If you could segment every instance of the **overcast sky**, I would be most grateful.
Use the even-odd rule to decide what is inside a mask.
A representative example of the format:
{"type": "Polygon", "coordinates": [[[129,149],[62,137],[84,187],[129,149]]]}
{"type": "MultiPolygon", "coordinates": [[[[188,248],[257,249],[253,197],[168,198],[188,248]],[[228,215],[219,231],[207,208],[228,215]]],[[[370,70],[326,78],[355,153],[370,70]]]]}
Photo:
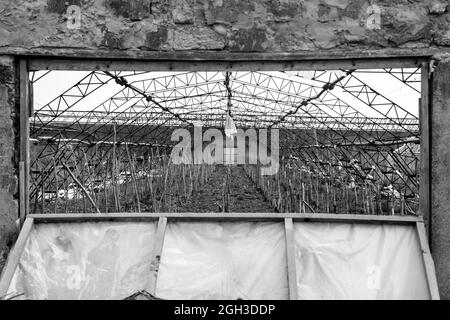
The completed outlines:
{"type": "MultiPolygon", "coordinates": [[[[377,91],[403,108],[413,115],[418,117],[418,101],[420,94],[392,76],[386,73],[379,73],[356,71],[355,76],[377,91]]],[[[90,72],[66,71],[52,71],[43,77],[34,84],[34,107],[36,111],[46,105],[56,97],[75,84],[90,72]]],[[[112,80],[110,82],[75,106],[71,110],[91,110],[121,90],[123,88],[112,80]]],[[[261,72],[261,74],[268,76],[272,76],[280,82],[284,79],[298,83],[302,83],[306,86],[310,84],[319,88],[324,84],[307,78],[312,77],[313,73],[309,72],[261,72]]],[[[346,103],[358,110],[362,115],[373,117],[379,117],[382,115],[369,108],[349,94],[343,91],[340,87],[336,86],[331,93],[346,103]]],[[[145,88],[148,83],[147,79],[166,77],[174,74],[174,72],[146,72],[128,78],[130,82],[134,82],[137,87],[145,88]]],[[[234,75],[242,81],[252,81],[249,73],[242,72],[234,75]]],[[[221,73],[210,72],[206,76],[210,77],[212,80],[225,78],[221,73]]],[[[226,98],[220,104],[220,109],[226,110],[226,98]]],[[[420,73],[416,73],[411,79],[420,80],[420,73]]],[[[221,95],[225,96],[226,93],[223,86],[221,95]]],[[[36,72],[35,78],[44,73],[36,72]]],[[[414,84],[419,89],[420,91],[420,84],[414,84]]],[[[296,101],[302,101],[299,96],[296,101]]],[[[280,108],[280,115],[284,112],[280,108]]],[[[130,101],[129,105],[137,100],[130,101]]],[[[232,82],[232,87],[237,84],[232,82]]],[[[147,91],[152,94],[152,89],[147,91]]],[[[217,109],[210,111],[217,112],[217,109]]]]}

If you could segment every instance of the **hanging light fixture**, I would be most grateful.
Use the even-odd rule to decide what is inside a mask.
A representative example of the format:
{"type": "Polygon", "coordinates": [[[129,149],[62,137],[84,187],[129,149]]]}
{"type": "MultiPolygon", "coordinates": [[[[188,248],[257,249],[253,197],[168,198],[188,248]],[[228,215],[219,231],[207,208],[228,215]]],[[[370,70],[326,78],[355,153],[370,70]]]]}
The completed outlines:
{"type": "Polygon", "coordinates": [[[224,83],[226,87],[227,91],[227,111],[225,125],[225,135],[229,138],[231,138],[237,134],[237,130],[235,124],[231,115],[231,108],[232,104],[231,102],[232,94],[230,86],[230,72],[226,72],[225,80],[224,83]]]}

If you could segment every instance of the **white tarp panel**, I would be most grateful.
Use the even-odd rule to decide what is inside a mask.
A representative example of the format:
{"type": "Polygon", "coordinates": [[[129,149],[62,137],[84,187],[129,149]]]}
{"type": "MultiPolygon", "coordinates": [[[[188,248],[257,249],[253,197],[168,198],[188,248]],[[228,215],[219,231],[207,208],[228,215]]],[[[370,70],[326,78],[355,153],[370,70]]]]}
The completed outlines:
{"type": "Polygon", "coordinates": [[[294,223],[294,235],[296,247],[296,256],[298,295],[299,299],[430,299],[423,261],[417,234],[414,226],[356,224],[340,223],[308,223],[294,223]]]}
{"type": "MultiPolygon", "coordinates": [[[[75,223],[37,224],[31,232],[9,290],[9,296],[22,292],[25,299],[122,299],[148,287],[150,276],[150,263],[157,223],[147,222],[99,222],[95,223],[75,223]]],[[[287,262],[284,223],[278,222],[169,222],[167,226],[156,288],[156,297],[166,299],[288,299],[287,262]]],[[[295,255],[299,299],[430,299],[422,256],[415,226],[308,222],[294,222],[295,255]]]]}
{"type": "Polygon", "coordinates": [[[261,223],[242,222],[201,223],[181,222],[168,224],[165,237],[157,283],[156,295],[161,298],[172,299],[288,299],[288,289],[285,236],[283,223],[261,223]]]}
{"type": "Polygon", "coordinates": [[[32,231],[22,254],[20,262],[9,288],[9,294],[24,293],[20,298],[31,299],[122,299],[140,290],[145,289],[149,279],[149,269],[156,227],[156,223],[106,222],[96,223],[75,223],[37,224],[32,231]]]}

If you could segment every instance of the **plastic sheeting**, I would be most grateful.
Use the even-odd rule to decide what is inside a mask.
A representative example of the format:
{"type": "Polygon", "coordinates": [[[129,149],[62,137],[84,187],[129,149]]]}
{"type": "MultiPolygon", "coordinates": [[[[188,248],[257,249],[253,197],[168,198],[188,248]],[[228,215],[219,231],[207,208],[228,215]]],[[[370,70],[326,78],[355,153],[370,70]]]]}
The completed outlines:
{"type": "Polygon", "coordinates": [[[31,232],[17,269],[10,285],[9,294],[20,293],[25,294],[20,298],[31,299],[122,299],[140,290],[144,289],[149,280],[149,267],[157,223],[99,222],[97,223],[75,223],[37,224],[31,232]]]}
{"type": "Polygon", "coordinates": [[[340,223],[294,223],[294,235],[296,247],[297,282],[299,299],[430,299],[429,295],[424,266],[416,229],[412,226],[387,225],[348,224],[340,223]]]}
{"type": "Polygon", "coordinates": [[[157,283],[156,295],[161,298],[172,299],[288,299],[288,289],[285,236],[283,223],[262,223],[240,222],[202,223],[180,222],[168,224],[166,232],[157,283]]]}
{"type": "MultiPolygon", "coordinates": [[[[150,263],[157,223],[135,222],[99,222],[86,223],[37,224],[30,234],[9,289],[9,294],[23,293],[24,299],[122,299],[148,287],[150,276],[150,263]]],[[[168,222],[157,281],[156,296],[167,299],[288,299],[287,263],[284,224],[279,222],[168,222]]],[[[295,222],[294,227],[295,255],[299,299],[430,299],[420,247],[415,226],[307,222],[295,222]]]]}

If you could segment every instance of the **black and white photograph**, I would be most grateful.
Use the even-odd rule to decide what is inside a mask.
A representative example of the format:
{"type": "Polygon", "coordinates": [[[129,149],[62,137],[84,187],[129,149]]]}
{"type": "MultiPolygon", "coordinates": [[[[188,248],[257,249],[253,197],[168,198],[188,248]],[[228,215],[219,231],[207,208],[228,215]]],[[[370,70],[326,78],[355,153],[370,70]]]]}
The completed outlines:
{"type": "Polygon", "coordinates": [[[0,306],[14,300],[152,300],[151,306],[163,305],[170,319],[195,319],[234,316],[272,318],[297,300],[450,300],[450,1],[439,0],[0,0],[0,306]]]}

